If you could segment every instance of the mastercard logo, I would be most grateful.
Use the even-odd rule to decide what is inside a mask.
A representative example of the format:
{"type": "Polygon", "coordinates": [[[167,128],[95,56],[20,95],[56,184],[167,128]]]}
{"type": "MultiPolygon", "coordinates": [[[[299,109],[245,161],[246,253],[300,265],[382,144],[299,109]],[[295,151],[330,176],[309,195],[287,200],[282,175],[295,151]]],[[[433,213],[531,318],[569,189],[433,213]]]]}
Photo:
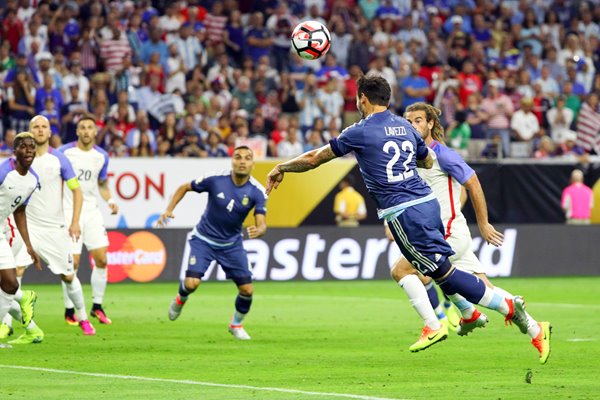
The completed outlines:
{"type": "Polygon", "coordinates": [[[162,241],[155,235],[146,231],[137,232],[127,236],[119,232],[113,231],[108,232],[109,244],[107,255],[108,269],[108,282],[119,282],[129,278],[137,282],[149,282],[157,278],[161,273],[166,265],[167,255],[165,247],[162,241]]]}

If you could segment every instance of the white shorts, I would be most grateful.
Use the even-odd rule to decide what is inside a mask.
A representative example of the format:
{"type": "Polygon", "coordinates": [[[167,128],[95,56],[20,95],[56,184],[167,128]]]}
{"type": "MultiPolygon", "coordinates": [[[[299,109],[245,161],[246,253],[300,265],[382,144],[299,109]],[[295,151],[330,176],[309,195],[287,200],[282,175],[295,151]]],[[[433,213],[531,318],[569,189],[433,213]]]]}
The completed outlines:
{"type": "Polygon", "coordinates": [[[26,267],[32,264],[33,262],[27,250],[20,233],[16,226],[14,219],[11,214],[6,221],[3,230],[4,237],[9,245],[13,254],[15,266],[20,267],[26,267]]]}
{"type": "Polygon", "coordinates": [[[0,270],[9,269],[15,268],[16,266],[13,254],[9,243],[7,239],[5,238],[3,233],[0,233],[0,270]]]}
{"type": "MultiPolygon", "coordinates": [[[[81,254],[83,245],[84,245],[88,251],[94,250],[105,247],[108,247],[109,242],[102,215],[99,209],[81,211],[80,222],[81,235],[77,242],[71,242],[72,244],[71,249],[73,254],[81,254]]],[[[69,227],[72,219],[72,212],[65,210],[66,223],[69,227]]]]}
{"type": "Polygon", "coordinates": [[[74,273],[73,260],[71,249],[72,240],[66,228],[40,227],[28,223],[28,229],[31,242],[34,249],[52,272],[57,275],[70,275],[74,273]]]}
{"type": "Polygon", "coordinates": [[[449,258],[452,265],[464,271],[474,274],[485,274],[485,271],[479,260],[472,250],[472,240],[470,232],[457,231],[453,230],[451,235],[447,240],[455,254],[449,258]]]}

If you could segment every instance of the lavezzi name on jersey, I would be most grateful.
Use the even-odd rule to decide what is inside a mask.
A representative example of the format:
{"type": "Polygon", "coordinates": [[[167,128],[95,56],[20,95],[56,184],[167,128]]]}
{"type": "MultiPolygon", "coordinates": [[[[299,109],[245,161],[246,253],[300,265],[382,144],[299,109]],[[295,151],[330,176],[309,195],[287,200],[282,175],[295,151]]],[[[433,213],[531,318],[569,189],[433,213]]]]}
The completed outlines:
{"type": "MultiPolygon", "coordinates": [[[[388,279],[390,270],[401,253],[396,244],[383,237],[383,230],[369,229],[357,229],[339,230],[324,228],[300,235],[294,234],[294,230],[279,230],[278,239],[273,238],[246,240],[244,246],[248,254],[249,261],[252,266],[255,280],[271,280],[275,281],[332,279],[336,280],[375,279],[388,279]],[[375,232],[380,232],[381,236],[377,236],[375,232]]],[[[503,231],[505,238],[503,246],[498,248],[482,242],[481,238],[475,237],[473,241],[473,250],[481,261],[489,277],[510,276],[512,267],[518,232],[514,229],[507,229],[503,231]]],[[[222,270],[213,266],[207,272],[204,279],[226,280],[222,270]]]]}
{"type": "Polygon", "coordinates": [[[399,127],[385,127],[385,132],[387,136],[405,136],[407,133],[405,129],[406,128],[401,126],[399,127]]]}

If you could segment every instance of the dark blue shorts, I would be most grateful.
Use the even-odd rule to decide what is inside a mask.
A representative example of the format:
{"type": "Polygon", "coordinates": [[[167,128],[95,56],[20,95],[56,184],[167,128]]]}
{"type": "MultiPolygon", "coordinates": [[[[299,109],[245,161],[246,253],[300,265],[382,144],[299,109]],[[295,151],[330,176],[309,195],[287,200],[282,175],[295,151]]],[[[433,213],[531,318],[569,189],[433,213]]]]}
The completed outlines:
{"type": "Polygon", "coordinates": [[[409,207],[401,214],[395,218],[388,221],[388,225],[404,257],[419,271],[424,275],[428,275],[442,265],[454,252],[444,238],[445,234],[444,227],[440,215],[440,206],[436,199],[409,207]]]}
{"type": "Polygon", "coordinates": [[[220,264],[226,274],[227,278],[233,280],[238,286],[252,282],[252,274],[250,270],[246,252],[241,241],[229,247],[221,248],[213,247],[204,241],[194,236],[189,240],[190,252],[187,264],[186,277],[202,278],[213,261],[215,261],[220,264]]]}

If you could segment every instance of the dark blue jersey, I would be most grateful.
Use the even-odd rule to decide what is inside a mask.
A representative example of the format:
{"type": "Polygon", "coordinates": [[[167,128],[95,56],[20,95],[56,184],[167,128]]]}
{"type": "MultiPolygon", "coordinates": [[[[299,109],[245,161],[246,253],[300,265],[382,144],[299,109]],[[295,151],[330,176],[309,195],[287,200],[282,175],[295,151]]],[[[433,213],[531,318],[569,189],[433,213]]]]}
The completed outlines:
{"type": "Polygon", "coordinates": [[[407,120],[387,111],[372,114],[347,128],[338,137],[331,140],[330,144],[333,152],[339,157],[354,150],[366,186],[378,205],[378,211],[379,217],[388,219],[396,215],[407,207],[434,199],[431,188],[418,176],[416,169],[416,161],[427,158],[428,148],[420,135],[407,120]]]}
{"type": "Polygon", "coordinates": [[[263,186],[251,177],[243,186],[235,186],[229,171],[219,173],[209,174],[192,181],[191,185],[193,190],[197,192],[207,192],[209,197],[207,206],[194,232],[199,238],[216,247],[224,247],[232,245],[241,239],[242,224],[250,211],[255,207],[255,214],[266,214],[266,203],[267,197],[263,186]]]}

